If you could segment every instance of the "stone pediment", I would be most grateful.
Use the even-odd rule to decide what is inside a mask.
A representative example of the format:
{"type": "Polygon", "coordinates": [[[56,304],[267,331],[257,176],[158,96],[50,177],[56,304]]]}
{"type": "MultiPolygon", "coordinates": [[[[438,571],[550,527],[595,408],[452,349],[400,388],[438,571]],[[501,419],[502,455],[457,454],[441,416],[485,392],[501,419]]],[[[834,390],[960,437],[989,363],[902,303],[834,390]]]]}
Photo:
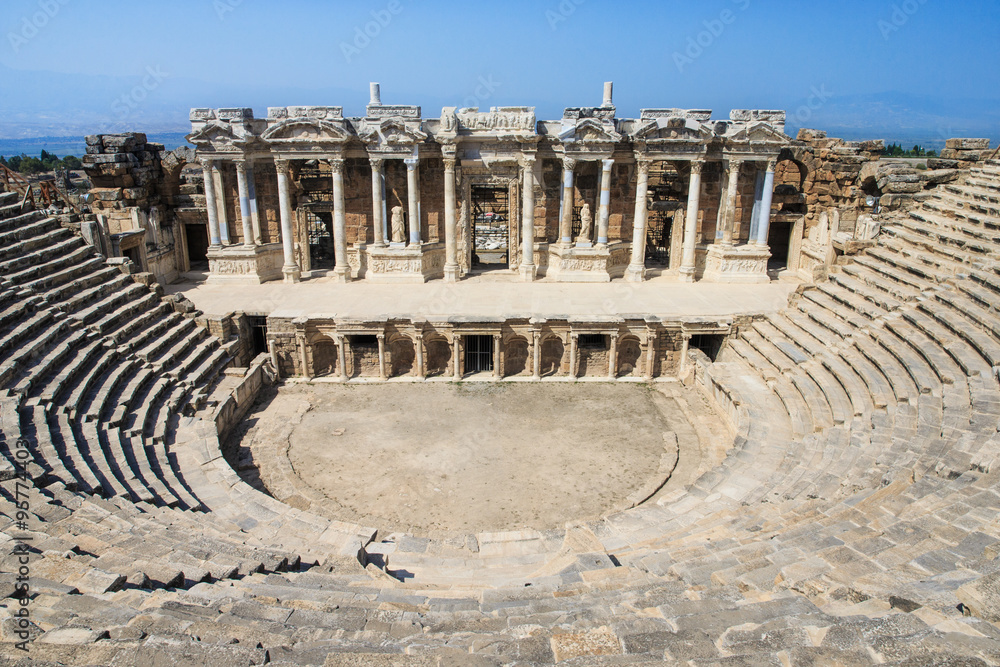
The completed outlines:
{"type": "Polygon", "coordinates": [[[391,148],[410,147],[423,142],[427,139],[426,133],[418,127],[398,119],[389,118],[377,123],[369,123],[359,134],[360,139],[371,147],[391,148]]]}
{"type": "Polygon", "coordinates": [[[330,121],[312,117],[293,117],[281,121],[270,127],[261,135],[262,139],[270,143],[287,144],[318,144],[343,143],[351,137],[350,133],[340,125],[330,121]]]}
{"type": "Polygon", "coordinates": [[[617,143],[622,140],[622,135],[615,130],[613,121],[607,120],[600,120],[593,118],[584,118],[572,124],[564,124],[565,129],[560,134],[560,139],[565,142],[577,142],[587,144],[600,144],[617,143]]]}
{"type": "Polygon", "coordinates": [[[689,141],[706,142],[711,141],[716,137],[711,127],[700,121],[689,117],[659,117],[661,118],[646,120],[633,134],[633,138],[653,142],[660,140],[665,141],[689,141]]]}
{"type": "Polygon", "coordinates": [[[200,147],[210,146],[217,150],[234,149],[245,139],[234,131],[231,125],[215,120],[210,120],[198,130],[185,137],[189,142],[200,147]]]}
{"type": "Polygon", "coordinates": [[[752,122],[742,126],[732,127],[726,137],[730,141],[737,143],[784,145],[790,142],[791,138],[775,128],[770,123],[762,122],[752,122]]]}

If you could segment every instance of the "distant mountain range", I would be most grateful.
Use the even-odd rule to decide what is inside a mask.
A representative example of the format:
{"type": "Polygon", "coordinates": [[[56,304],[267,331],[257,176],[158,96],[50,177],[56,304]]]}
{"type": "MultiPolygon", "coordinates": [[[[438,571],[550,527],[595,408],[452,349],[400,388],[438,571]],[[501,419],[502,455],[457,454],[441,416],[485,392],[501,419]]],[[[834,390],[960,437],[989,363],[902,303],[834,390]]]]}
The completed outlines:
{"type": "MultiPolygon", "coordinates": [[[[188,116],[191,106],[250,106],[262,114],[268,105],[291,104],[343,104],[347,115],[362,114],[367,93],[345,88],[311,90],[279,85],[236,86],[211,84],[199,80],[172,76],[168,67],[148,66],[144,75],[129,77],[64,74],[15,70],[0,66],[0,88],[9,94],[0,95],[0,155],[15,152],[38,153],[27,149],[40,143],[73,145],[86,134],[133,131],[168,137],[163,143],[183,143],[183,135],[190,131],[188,116]]],[[[880,138],[909,147],[917,143],[926,148],[940,148],[947,138],[962,136],[988,137],[995,142],[1000,138],[1000,98],[954,98],[893,92],[865,95],[835,95],[808,108],[806,100],[776,99],[771,108],[784,108],[788,111],[787,132],[793,136],[802,127],[826,130],[829,135],[852,140],[880,138]]],[[[423,116],[436,116],[443,104],[438,96],[428,94],[425,99],[413,100],[424,105],[423,116]]],[[[717,104],[716,115],[726,117],[728,108],[744,106],[737,99],[727,105],[717,104]]],[[[559,117],[561,110],[539,107],[539,117],[559,117]]],[[[622,116],[637,114],[637,110],[618,108],[622,116]]],[[[730,102],[716,93],[712,95],[721,103],[730,102]]]]}

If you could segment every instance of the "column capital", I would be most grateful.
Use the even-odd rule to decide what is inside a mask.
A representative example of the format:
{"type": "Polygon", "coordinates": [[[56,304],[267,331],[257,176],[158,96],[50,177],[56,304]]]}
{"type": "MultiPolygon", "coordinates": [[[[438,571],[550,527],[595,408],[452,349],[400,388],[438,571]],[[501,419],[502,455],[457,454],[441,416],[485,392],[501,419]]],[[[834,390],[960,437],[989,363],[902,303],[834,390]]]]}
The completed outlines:
{"type": "Polygon", "coordinates": [[[327,159],[333,173],[343,173],[344,166],[345,160],[340,157],[335,158],[327,159]]]}
{"type": "Polygon", "coordinates": [[[572,340],[577,340],[580,334],[580,333],[575,331],[571,331],[570,334],[572,340]]]}
{"type": "Polygon", "coordinates": [[[386,336],[387,335],[383,332],[377,332],[375,335],[378,340],[384,341],[386,336]]]}
{"type": "Polygon", "coordinates": [[[213,158],[201,157],[197,159],[201,165],[203,169],[211,169],[214,167],[216,160],[213,158]]]}
{"type": "Polygon", "coordinates": [[[419,157],[408,157],[403,160],[408,170],[412,171],[415,170],[419,163],[419,157]]]}
{"type": "Polygon", "coordinates": [[[241,156],[233,159],[237,172],[245,174],[248,164],[248,159],[241,156]]]}
{"type": "Polygon", "coordinates": [[[456,168],[457,163],[457,159],[453,157],[444,157],[443,159],[444,167],[446,172],[454,172],[456,168]]]}
{"type": "Polygon", "coordinates": [[[681,335],[682,340],[687,341],[688,341],[692,338],[693,334],[689,332],[683,331],[682,330],[681,335]]]}
{"type": "Polygon", "coordinates": [[[732,157],[725,159],[726,166],[730,169],[740,169],[745,161],[745,159],[740,157],[732,157]]]}
{"type": "Polygon", "coordinates": [[[369,157],[369,162],[373,170],[381,170],[384,164],[384,158],[380,157],[369,157]]]}
{"type": "Polygon", "coordinates": [[[766,166],[766,171],[773,173],[776,169],[776,166],[778,161],[776,157],[768,160],[766,166]]]}
{"type": "Polygon", "coordinates": [[[563,168],[564,171],[570,171],[575,170],[578,160],[575,158],[565,156],[562,158],[563,168]]]}
{"type": "Polygon", "coordinates": [[[705,160],[692,160],[690,164],[691,174],[701,174],[705,164],[705,160]]]}
{"type": "Polygon", "coordinates": [[[281,158],[275,158],[274,162],[276,169],[280,172],[287,172],[291,162],[287,159],[281,158]]]}
{"type": "Polygon", "coordinates": [[[615,162],[614,158],[610,158],[601,160],[602,170],[607,171],[611,170],[615,162]]]}
{"type": "Polygon", "coordinates": [[[652,162],[652,160],[648,158],[637,158],[636,163],[639,174],[648,175],[652,162]]]}
{"type": "Polygon", "coordinates": [[[536,162],[536,156],[532,153],[530,154],[523,154],[518,158],[518,162],[521,167],[529,169],[533,167],[536,162]]]}

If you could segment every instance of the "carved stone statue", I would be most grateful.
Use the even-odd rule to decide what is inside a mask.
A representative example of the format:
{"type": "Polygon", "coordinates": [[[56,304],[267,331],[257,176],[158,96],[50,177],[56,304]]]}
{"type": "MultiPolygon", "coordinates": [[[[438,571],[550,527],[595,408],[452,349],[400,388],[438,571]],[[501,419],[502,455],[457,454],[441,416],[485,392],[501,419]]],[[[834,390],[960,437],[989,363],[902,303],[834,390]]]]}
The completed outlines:
{"type": "Polygon", "coordinates": [[[402,207],[397,205],[392,208],[391,213],[391,239],[393,243],[405,243],[405,230],[402,207]]]}
{"type": "Polygon", "coordinates": [[[581,212],[581,227],[580,232],[576,240],[577,243],[589,243],[590,239],[593,220],[591,211],[588,203],[584,203],[581,212]]]}

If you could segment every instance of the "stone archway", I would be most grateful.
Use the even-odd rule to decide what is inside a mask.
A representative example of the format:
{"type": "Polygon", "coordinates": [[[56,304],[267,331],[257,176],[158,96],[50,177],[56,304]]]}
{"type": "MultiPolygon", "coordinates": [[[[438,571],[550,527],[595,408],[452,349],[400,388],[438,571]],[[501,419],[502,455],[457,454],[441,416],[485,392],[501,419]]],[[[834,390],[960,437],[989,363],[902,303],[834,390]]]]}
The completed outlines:
{"type": "Polygon", "coordinates": [[[542,342],[541,347],[540,375],[544,377],[559,375],[562,369],[562,362],[564,354],[564,345],[562,340],[555,336],[551,336],[542,342]]]}
{"type": "Polygon", "coordinates": [[[627,377],[639,375],[642,356],[642,350],[640,340],[632,336],[626,336],[619,341],[618,345],[617,358],[616,377],[627,377]]]}
{"type": "Polygon", "coordinates": [[[404,336],[400,336],[390,341],[389,346],[390,368],[389,377],[397,377],[409,375],[413,372],[415,361],[415,351],[413,343],[410,339],[404,336]]]}
{"type": "Polygon", "coordinates": [[[426,377],[444,376],[449,373],[451,369],[452,353],[451,346],[445,338],[441,337],[433,337],[435,338],[425,339],[426,359],[426,377]]]}
{"type": "Polygon", "coordinates": [[[322,336],[315,339],[312,343],[312,365],[314,377],[332,376],[337,370],[338,349],[335,342],[326,336],[322,336]]]}
{"type": "Polygon", "coordinates": [[[513,336],[505,342],[504,353],[504,376],[513,376],[530,374],[529,363],[529,345],[527,339],[521,336],[513,336]]]}

